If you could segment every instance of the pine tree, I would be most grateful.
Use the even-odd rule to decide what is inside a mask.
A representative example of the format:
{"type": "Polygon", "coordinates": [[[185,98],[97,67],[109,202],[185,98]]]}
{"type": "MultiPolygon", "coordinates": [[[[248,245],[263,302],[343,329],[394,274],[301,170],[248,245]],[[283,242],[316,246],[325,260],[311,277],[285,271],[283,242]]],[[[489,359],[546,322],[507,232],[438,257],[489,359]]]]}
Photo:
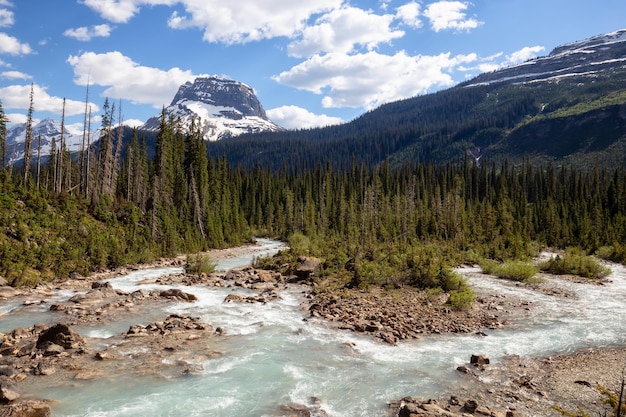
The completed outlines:
{"type": "Polygon", "coordinates": [[[31,152],[33,137],[33,123],[34,101],[34,86],[32,83],[31,86],[29,103],[29,107],[27,115],[27,120],[25,133],[24,152],[24,175],[23,179],[26,184],[30,170],[31,152]]]}
{"type": "Polygon", "coordinates": [[[6,156],[7,148],[6,140],[7,130],[7,124],[9,121],[5,114],[1,100],[0,102],[0,168],[5,169],[6,167],[6,156]]]}

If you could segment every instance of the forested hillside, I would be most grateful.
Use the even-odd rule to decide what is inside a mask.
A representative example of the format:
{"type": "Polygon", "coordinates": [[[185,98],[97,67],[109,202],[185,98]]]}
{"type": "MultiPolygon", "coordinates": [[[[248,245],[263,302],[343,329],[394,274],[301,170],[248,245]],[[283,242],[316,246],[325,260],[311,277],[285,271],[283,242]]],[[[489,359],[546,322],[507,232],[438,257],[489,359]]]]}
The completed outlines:
{"type": "Polygon", "coordinates": [[[243,136],[209,144],[208,151],[214,157],[226,155],[231,163],[249,167],[259,164],[277,169],[286,166],[311,166],[327,160],[336,168],[347,168],[352,161],[374,167],[386,160],[396,167],[415,162],[442,164],[464,159],[466,155],[480,161],[486,160],[500,163],[505,160],[517,164],[527,159],[537,165],[570,165],[586,169],[596,166],[623,166],[626,160],[626,68],[617,66],[602,71],[525,83],[462,84],[444,91],[387,104],[367,113],[347,124],[318,129],[243,136]]]}
{"type": "Polygon", "coordinates": [[[225,157],[207,158],[205,144],[194,125],[186,135],[179,124],[163,115],[156,140],[156,158],[149,158],[146,143],[136,132],[123,149],[110,115],[104,119],[99,151],[88,150],[76,161],[66,152],[55,153],[48,164],[29,163],[27,170],[0,168],[0,275],[14,285],[33,284],[40,280],[138,262],[146,262],[162,256],[239,244],[259,235],[288,239],[296,254],[312,254],[324,259],[324,273],[339,273],[349,285],[414,285],[419,287],[444,286],[446,267],[464,261],[522,259],[535,254],[542,245],[559,247],[576,246],[592,252],[599,248],[615,260],[624,260],[626,236],[626,172],[622,167],[581,171],[568,167],[535,167],[529,160],[519,164],[476,164],[470,157],[442,165],[416,163],[394,166],[388,162],[372,167],[354,160],[341,169],[329,162],[300,167],[290,164],[279,170],[258,166],[250,170],[232,166],[225,157]]]}

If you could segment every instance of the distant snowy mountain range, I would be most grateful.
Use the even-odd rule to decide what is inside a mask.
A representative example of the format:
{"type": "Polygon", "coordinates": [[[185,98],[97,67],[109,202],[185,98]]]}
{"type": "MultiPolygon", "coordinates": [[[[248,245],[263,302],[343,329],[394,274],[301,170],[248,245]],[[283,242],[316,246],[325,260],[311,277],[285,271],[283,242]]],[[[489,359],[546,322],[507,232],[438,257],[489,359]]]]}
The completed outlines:
{"type": "MultiPolygon", "coordinates": [[[[33,135],[32,152],[33,158],[37,158],[39,151],[42,157],[50,154],[52,141],[54,140],[56,149],[59,150],[61,146],[61,123],[50,118],[46,118],[33,126],[33,135]]],[[[7,142],[7,158],[13,162],[21,160],[23,158],[26,127],[26,123],[13,126],[7,129],[6,144],[7,142]]],[[[83,144],[83,132],[71,130],[65,125],[63,139],[67,150],[74,152],[80,151],[83,144]]]]}

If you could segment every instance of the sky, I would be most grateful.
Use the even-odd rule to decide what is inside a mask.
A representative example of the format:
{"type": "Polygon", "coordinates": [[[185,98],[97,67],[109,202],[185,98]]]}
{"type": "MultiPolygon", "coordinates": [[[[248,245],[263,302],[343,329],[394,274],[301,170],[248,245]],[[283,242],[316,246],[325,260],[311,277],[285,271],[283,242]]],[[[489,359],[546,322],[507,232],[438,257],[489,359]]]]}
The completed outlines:
{"type": "Polygon", "coordinates": [[[626,0],[476,0],[472,1],[368,0],[0,0],[0,101],[11,125],[26,122],[32,87],[35,122],[49,116],[59,121],[65,106],[65,124],[82,132],[87,96],[93,123],[98,123],[105,99],[116,105],[116,120],[136,127],[169,105],[180,85],[199,76],[217,75],[242,82],[252,87],[271,120],[288,129],[306,128],[347,122],[385,103],[445,89],[479,74],[548,54],[557,46],[626,28],[626,0]]]}

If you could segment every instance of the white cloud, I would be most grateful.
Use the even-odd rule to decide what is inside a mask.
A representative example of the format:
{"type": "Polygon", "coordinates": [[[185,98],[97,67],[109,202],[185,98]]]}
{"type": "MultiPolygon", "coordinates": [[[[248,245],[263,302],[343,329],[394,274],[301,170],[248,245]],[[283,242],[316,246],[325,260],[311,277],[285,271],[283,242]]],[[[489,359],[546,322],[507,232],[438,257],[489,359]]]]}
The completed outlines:
{"type": "Polygon", "coordinates": [[[178,29],[191,28],[199,28],[204,30],[203,39],[210,42],[223,42],[229,44],[244,43],[277,37],[291,37],[297,32],[304,29],[306,21],[314,15],[341,7],[342,0],[295,1],[291,0],[242,0],[225,2],[221,0],[182,0],[187,16],[174,13],[169,20],[170,27],[178,29]]]}
{"type": "Polygon", "coordinates": [[[9,27],[13,25],[14,23],[14,16],[13,12],[7,9],[0,9],[0,27],[9,27]]]}
{"type": "Polygon", "coordinates": [[[391,30],[390,25],[395,17],[391,15],[378,15],[362,9],[350,7],[332,10],[318,19],[315,24],[304,29],[302,33],[302,39],[291,43],[288,47],[289,55],[297,57],[308,57],[321,52],[351,52],[356,44],[364,46],[369,50],[373,49],[379,44],[404,36],[404,32],[399,30],[391,30]]]}
{"type": "Polygon", "coordinates": [[[100,14],[100,16],[110,21],[118,23],[126,23],[140,10],[139,6],[143,3],[148,4],[148,1],[124,0],[84,0],[84,4],[100,14]]]}
{"type": "Polygon", "coordinates": [[[324,114],[321,115],[315,114],[301,107],[290,105],[267,110],[268,117],[277,124],[288,129],[302,129],[340,124],[344,122],[341,118],[329,116],[324,114]]]}
{"type": "Polygon", "coordinates": [[[0,6],[11,7],[13,7],[13,5],[10,1],[6,0],[0,0],[0,6]]]}
{"type": "Polygon", "coordinates": [[[396,17],[406,24],[412,27],[417,28],[421,28],[422,24],[421,20],[419,19],[421,6],[419,3],[414,2],[410,2],[396,9],[396,17]]]}
{"type": "Polygon", "coordinates": [[[454,83],[449,73],[457,66],[478,60],[475,54],[450,57],[449,53],[432,56],[408,56],[403,50],[391,56],[373,52],[351,55],[337,54],[317,55],[272,78],[279,83],[318,94],[325,94],[321,103],[326,107],[363,107],[369,109],[376,107],[384,103],[425,93],[435,87],[447,87],[454,83]]]}
{"type": "MultiPolygon", "coordinates": [[[[22,109],[27,110],[30,105],[30,99],[31,85],[14,85],[0,88],[0,97],[2,97],[3,106],[8,109],[22,109]]],[[[44,87],[34,84],[33,87],[33,103],[35,111],[45,111],[60,115],[62,114],[63,106],[63,97],[58,97],[50,96],[44,87]]],[[[84,114],[85,104],[84,102],[72,100],[66,100],[65,115],[70,116],[84,114]]],[[[92,103],[92,109],[97,110],[97,106],[92,103]]],[[[16,122],[12,118],[12,122],[16,122]]]]}
{"type": "Polygon", "coordinates": [[[210,42],[243,43],[281,36],[291,37],[295,32],[301,30],[308,19],[313,15],[340,7],[343,0],[318,0],[314,2],[285,0],[242,0],[225,2],[221,0],[84,0],[84,4],[109,21],[120,23],[126,23],[140,11],[141,7],[159,5],[172,6],[179,4],[183,6],[185,14],[173,13],[168,22],[169,26],[176,29],[197,28],[204,30],[204,39],[210,42]]]}
{"type": "Polygon", "coordinates": [[[130,119],[128,120],[124,120],[122,121],[123,125],[131,127],[131,128],[143,126],[142,125],[146,122],[141,120],[135,119],[130,119]]]}
{"type": "Polygon", "coordinates": [[[531,47],[525,47],[520,50],[515,52],[508,56],[507,55],[507,60],[506,64],[512,65],[521,63],[526,61],[537,57],[539,53],[545,51],[545,48],[541,46],[535,46],[531,47]]]}
{"type": "Polygon", "coordinates": [[[423,14],[431,21],[432,29],[438,32],[442,30],[451,29],[459,31],[474,29],[484,23],[472,18],[468,18],[464,12],[468,8],[468,4],[460,1],[438,1],[427,6],[423,14]]]}
{"type": "Polygon", "coordinates": [[[87,85],[89,79],[90,84],[108,87],[102,95],[117,99],[127,99],[134,103],[150,104],[156,108],[169,104],[179,87],[186,82],[192,80],[197,76],[190,71],[184,71],[178,68],[172,68],[166,71],[157,68],[142,66],[117,51],[101,54],[86,52],[78,56],[70,56],[67,61],[73,67],[75,80],[78,85],[87,85]]]}
{"type": "Polygon", "coordinates": [[[19,71],[6,71],[1,73],[0,72],[0,76],[3,78],[12,79],[20,79],[25,80],[33,78],[29,75],[19,71]]]}
{"type": "Polygon", "coordinates": [[[83,27],[67,29],[62,35],[76,39],[80,41],[89,41],[95,37],[110,37],[111,27],[107,24],[102,24],[89,27],[83,27]]]}
{"type": "Polygon", "coordinates": [[[20,55],[24,55],[29,54],[33,52],[30,46],[26,43],[22,43],[17,39],[4,33],[0,33],[0,54],[20,55]]]}
{"type": "Polygon", "coordinates": [[[27,115],[22,113],[7,113],[6,116],[8,120],[8,124],[19,124],[26,123],[27,119],[27,115]]]}

